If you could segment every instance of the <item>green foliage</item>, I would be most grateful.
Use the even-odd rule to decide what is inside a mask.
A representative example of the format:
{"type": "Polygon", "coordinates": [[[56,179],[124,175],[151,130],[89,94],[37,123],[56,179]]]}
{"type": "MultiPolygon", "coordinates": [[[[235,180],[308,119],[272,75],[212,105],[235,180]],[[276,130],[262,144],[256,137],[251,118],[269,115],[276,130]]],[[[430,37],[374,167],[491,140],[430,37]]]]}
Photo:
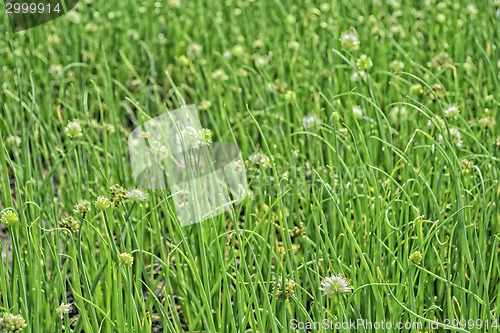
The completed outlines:
{"type": "MultiPolygon", "coordinates": [[[[498,1],[394,1],[214,1],[124,1],[82,0],[71,15],[21,33],[11,34],[5,13],[0,42],[2,85],[0,96],[0,215],[19,219],[0,233],[4,256],[0,262],[0,306],[8,313],[20,314],[28,325],[23,332],[147,332],[151,331],[260,332],[290,332],[290,322],[361,319],[381,322],[498,319],[500,306],[499,216],[500,184],[499,78],[498,1]],[[198,224],[181,228],[168,190],[139,191],[133,179],[127,149],[127,134],[149,119],[185,104],[197,104],[207,140],[237,142],[245,159],[250,193],[243,203],[228,212],[198,224]],[[327,278],[346,279],[353,291],[337,292],[327,278]]],[[[465,327],[454,331],[495,331],[484,327],[477,330],[465,327]]]]}

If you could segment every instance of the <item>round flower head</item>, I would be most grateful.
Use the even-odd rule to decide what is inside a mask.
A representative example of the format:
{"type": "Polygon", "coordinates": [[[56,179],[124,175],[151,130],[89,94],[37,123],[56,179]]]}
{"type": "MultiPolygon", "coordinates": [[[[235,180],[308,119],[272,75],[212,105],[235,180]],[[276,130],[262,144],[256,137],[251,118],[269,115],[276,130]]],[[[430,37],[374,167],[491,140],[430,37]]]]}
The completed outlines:
{"type": "Polygon", "coordinates": [[[12,135],[6,138],[6,144],[11,147],[19,148],[21,145],[21,138],[18,136],[12,136],[12,135]]]}
{"type": "Polygon", "coordinates": [[[352,74],[350,78],[351,81],[356,82],[362,81],[366,81],[367,77],[367,75],[366,71],[362,70],[357,71],[356,69],[352,74]]]}
{"type": "Polygon", "coordinates": [[[353,106],[352,110],[355,118],[357,119],[361,119],[363,116],[363,112],[361,108],[362,107],[355,105],[357,106],[353,106]]]}
{"type": "Polygon", "coordinates": [[[405,122],[407,119],[408,113],[406,107],[402,106],[395,106],[395,107],[391,109],[390,115],[391,119],[394,123],[405,122]]]}
{"type": "Polygon", "coordinates": [[[344,278],[341,274],[335,275],[330,276],[332,277],[327,277],[322,280],[320,290],[322,290],[326,296],[330,297],[334,297],[336,295],[343,294],[347,293],[353,289],[349,284],[349,280],[344,278]]]}
{"type": "Polygon", "coordinates": [[[292,49],[293,50],[297,51],[299,50],[300,46],[299,42],[295,41],[290,41],[288,44],[288,48],[292,49]]]}
{"type": "Polygon", "coordinates": [[[357,66],[359,70],[365,70],[371,68],[373,65],[371,58],[365,54],[362,54],[357,61],[357,66]]]}
{"type": "Polygon", "coordinates": [[[74,210],[72,210],[76,213],[85,214],[89,212],[91,208],[91,203],[87,200],[81,200],[74,206],[74,210]]]}
{"type": "Polygon", "coordinates": [[[401,6],[401,2],[398,0],[388,0],[387,3],[390,6],[395,9],[399,9],[401,6]]]}
{"type": "Polygon", "coordinates": [[[185,66],[189,65],[190,61],[188,57],[184,55],[181,55],[178,59],[178,60],[181,64],[185,66]]]}
{"type": "Polygon", "coordinates": [[[5,211],[2,214],[0,221],[9,227],[10,227],[17,223],[19,219],[17,214],[15,211],[8,209],[10,210],[5,211]]]}
{"type": "Polygon", "coordinates": [[[330,8],[330,5],[326,2],[322,3],[320,5],[320,7],[319,7],[322,12],[328,12],[330,8]]]}
{"type": "Polygon", "coordinates": [[[65,128],[64,133],[70,138],[74,140],[82,136],[82,129],[78,121],[74,120],[74,121],[69,122],[65,128]]]}
{"type": "Polygon", "coordinates": [[[444,113],[447,118],[457,119],[459,115],[460,112],[456,105],[452,104],[453,105],[449,105],[444,111],[444,113]]]}
{"type": "Polygon", "coordinates": [[[302,120],[304,128],[307,131],[318,129],[321,123],[321,121],[317,116],[313,115],[304,116],[302,120]]]}
{"type": "Polygon", "coordinates": [[[411,264],[415,265],[419,265],[423,257],[421,253],[419,251],[415,251],[417,252],[413,252],[409,257],[409,260],[411,264]]]}
{"type": "Polygon", "coordinates": [[[493,128],[496,124],[496,121],[494,117],[489,116],[486,114],[482,116],[482,117],[479,121],[479,123],[482,128],[489,129],[493,128]]]}
{"type": "Polygon", "coordinates": [[[150,152],[153,159],[158,160],[162,160],[168,156],[168,149],[158,141],[154,140],[150,140],[150,152]]]}
{"type": "Polygon", "coordinates": [[[409,90],[410,94],[413,95],[417,96],[422,94],[423,93],[423,89],[421,84],[414,84],[416,85],[412,85],[409,90]]]}
{"type": "Polygon", "coordinates": [[[446,127],[445,121],[440,117],[438,116],[434,116],[431,120],[430,118],[427,125],[433,129],[436,127],[436,126],[444,130],[446,127]]]}
{"type": "Polygon", "coordinates": [[[108,134],[112,134],[115,133],[115,128],[112,124],[106,123],[103,124],[103,128],[108,134]]]}
{"type": "Polygon", "coordinates": [[[120,266],[123,266],[128,267],[132,266],[133,262],[134,259],[132,255],[128,253],[121,253],[119,254],[118,255],[118,261],[120,266]]]}
{"type": "Polygon", "coordinates": [[[249,157],[249,161],[252,163],[259,165],[264,168],[267,168],[271,166],[271,162],[268,156],[265,155],[262,151],[258,150],[250,155],[249,157]]]}
{"type": "Polygon", "coordinates": [[[200,105],[200,109],[203,110],[207,110],[211,107],[212,103],[211,102],[207,100],[202,100],[204,101],[201,101],[200,105]]]}
{"type": "Polygon", "coordinates": [[[241,57],[241,56],[245,55],[245,48],[242,46],[238,44],[232,48],[232,54],[237,57],[241,57]]]}
{"type": "MultiPolygon", "coordinates": [[[[459,130],[455,128],[451,128],[450,131],[450,139],[453,144],[459,148],[461,148],[463,145],[462,136],[459,130]]],[[[444,139],[442,135],[439,135],[438,139],[440,143],[444,143],[444,139]]]]}
{"type": "Polygon", "coordinates": [[[2,317],[0,319],[0,332],[4,333],[18,333],[22,331],[27,325],[24,319],[21,315],[13,315],[9,313],[4,313],[2,317]]]}
{"type": "Polygon", "coordinates": [[[473,165],[473,164],[470,160],[463,158],[459,160],[459,163],[462,170],[466,174],[470,172],[473,165]]]}
{"type": "Polygon", "coordinates": [[[187,52],[188,57],[192,59],[196,58],[201,52],[202,51],[202,47],[199,45],[194,43],[194,44],[189,45],[187,52]]]}
{"type": "Polygon", "coordinates": [[[451,57],[445,52],[442,52],[438,54],[432,59],[432,66],[438,71],[440,71],[453,65],[453,61],[451,57]]]}
{"type": "Polygon", "coordinates": [[[72,310],[72,303],[66,304],[65,305],[62,301],[61,304],[56,310],[57,315],[58,315],[62,320],[65,314],[69,314],[72,310]]]}
{"type": "Polygon", "coordinates": [[[467,14],[472,18],[475,18],[479,11],[475,5],[471,3],[472,4],[467,5],[466,10],[467,14]]]}
{"type": "Polygon", "coordinates": [[[255,66],[255,67],[259,68],[264,66],[268,64],[269,62],[269,57],[265,56],[255,56],[254,62],[255,66]]]}
{"type": "Polygon", "coordinates": [[[95,204],[96,208],[99,210],[103,211],[109,208],[111,204],[110,200],[106,197],[102,196],[100,196],[96,199],[95,204]]]}
{"type": "Polygon", "coordinates": [[[133,202],[137,202],[146,201],[148,198],[148,194],[143,191],[139,189],[133,189],[128,191],[127,190],[126,197],[127,199],[133,202]]]}
{"type": "Polygon", "coordinates": [[[80,224],[78,220],[71,216],[70,216],[63,218],[59,223],[59,227],[67,229],[74,233],[78,232],[80,224]]]}
{"type": "Polygon", "coordinates": [[[334,113],[333,111],[330,117],[330,121],[333,123],[338,123],[340,119],[340,115],[338,114],[339,113],[334,111],[334,113]]]}
{"type": "Polygon", "coordinates": [[[389,66],[392,72],[400,72],[404,70],[404,66],[405,67],[403,62],[395,60],[396,61],[392,61],[389,66]]]}
{"type": "Polygon", "coordinates": [[[390,31],[390,35],[394,37],[405,37],[406,35],[404,28],[399,24],[398,24],[391,26],[389,30],[390,31]]]}
{"type": "Polygon", "coordinates": [[[211,76],[212,76],[212,78],[216,80],[223,81],[228,80],[229,77],[226,74],[223,69],[218,69],[214,71],[211,76]]]}
{"type": "Polygon", "coordinates": [[[212,132],[208,129],[204,128],[198,131],[195,127],[190,126],[186,126],[186,127],[180,130],[176,137],[176,141],[177,145],[181,146],[185,145],[187,148],[191,148],[195,149],[200,147],[211,143],[212,138],[212,132]]]}
{"type": "Polygon", "coordinates": [[[357,51],[359,48],[360,43],[359,38],[357,32],[354,28],[350,28],[350,30],[341,34],[340,39],[342,49],[344,49],[348,51],[357,51]]]}
{"type": "Polygon", "coordinates": [[[81,21],[81,15],[76,11],[74,10],[67,13],[66,17],[68,21],[74,24],[79,24],[81,21]]]}
{"type": "Polygon", "coordinates": [[[212,143],[212,132],[211,130],[207,128],[204,128],[200,131],[202,132],[205,143],[208,145],[212,143]]]}
{"type": "Polygon", "coordinates": [[[285,100],[287,101],[291,101],[295,100],[296,96],[296,95],[293,91],[289,90],[285,93],[285,100]]]}

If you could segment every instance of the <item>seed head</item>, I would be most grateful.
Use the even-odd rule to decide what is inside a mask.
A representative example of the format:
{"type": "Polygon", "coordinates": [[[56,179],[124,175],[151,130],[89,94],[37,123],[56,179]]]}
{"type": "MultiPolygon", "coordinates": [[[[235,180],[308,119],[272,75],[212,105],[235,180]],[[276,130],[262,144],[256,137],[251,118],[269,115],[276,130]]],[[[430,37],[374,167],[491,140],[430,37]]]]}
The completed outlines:
{"type": "Polygon", "coordinates": [[[470,160],[463,158],[459,160],[459,163],[463,172],[466,174],[470,172],[473,165],[473,164],[470,160]]]}
{"type": "Polygon", "coordinates": [[[107,197],[103,196],[99,196],[96,200],[95,202],[95,206],[98,210],[103,211],[109,208],[111,203],[109,199],[107,197]]]}
{"type": "Polygon", "coordinates": [[[65,128],[64,132],[69,138],[74,140],[82,136],[82,129],[78,121],[74,120],[70,122],[69,122],[65,128]]]}
{"type": "Polygon", "coordinates": [[[118,256],[119,265],[122,266],[127,267],[131,267],[134,259],[132,255],[128,253],[119,253],[118,256]]]}
{"type": "Polygon", "coordinates": [[[300,224],[300,226],[294,226],[294,228],[290,230],[289,231],[290,236],[294,237],[295,238],[299,238],[305,235],[306,234],[306,230],[305,225],[302,221],[300,224]]]}
{"type": "Polygon", "coordinates": [[[448,94],[443,86],[439,84],[435,84],[431,86],[431,90],[429,91],[428,89],[426,92],[431,100],[434,101],[437,99],[439,100],[443,100],[448,94]]]}
{"type": "Polygon", "coordinates": [[[341,294],[345,294],[353,289],[349,284],[349,280],[344,278],[341,274],[335,275],[330,276],[332,277],[327,277],[322,280],[320,290],[322,290],[326,296],[331,297],[341,294]]]}
{"type": "Polygon", "coordinates": [[[451,57],[446,52],[442,52],[438,54],[432,59],[432,66],[438,71],[440,71],[453,65],[453,61],[451,57]]]}
{"type": "Polygon", "coordinates": [[[419,265],[423,257],[421,253],[419,251],[415,251],[417,252],[413,252],[409,257],[409,260],[411,264],[415,265],[419,265]]]}
{"type": "Polygon", "coordinates": [[[91,203],[87,200],[80,200],[74,207],[74,212],[77,213],[81,214],[85,214],[89,212],[91,208],[91,203]]]}
{"type": "Polygon", "coordinates": [[[277,298],[280,299],[287,299],[292,296],[294,296],[294,288],[296,285],[295,281],[287,279],[286,278],[285,284],[285,288],[282,287],[282,283],[281,279],[275,287],[275,293],[277,298]]]}
{"type": "Polygon", "coordinates": [[[27,325],[24,319],[21,315],[13,315],[9,313],[4,313],[0,319],[0,332],[5,333],[18,333],[22,331],[27,325]]]}
{"type": "Polygon", "coordinates": [[[59,223],[59,227],[67,229],[74,233],[78,232],[80,224],[80,223],[78,220],[71,216],[70,216],[63,218],[59,223]]]}
{"type": "Polygon", "coordinates": [[[17,213],[13,210],[10,209],[5,211],[4,212],[1,217],[1,222],[10,227],[17,223],[19,219],[17,213]]]}
{"type": "Polygon", "coordinates": [[[110,186],[111,202],[115,208],[117,206],[126,198],[126,193],[127,193],[126,189],[119,185],[114,185],[110,186]]]}
{"type": "Polygon", "coordinates": [[[108,134],[112,134],[115,133],[115,128],[112,124],[106,123],[103,124],[103,128],[108,134]]]}

